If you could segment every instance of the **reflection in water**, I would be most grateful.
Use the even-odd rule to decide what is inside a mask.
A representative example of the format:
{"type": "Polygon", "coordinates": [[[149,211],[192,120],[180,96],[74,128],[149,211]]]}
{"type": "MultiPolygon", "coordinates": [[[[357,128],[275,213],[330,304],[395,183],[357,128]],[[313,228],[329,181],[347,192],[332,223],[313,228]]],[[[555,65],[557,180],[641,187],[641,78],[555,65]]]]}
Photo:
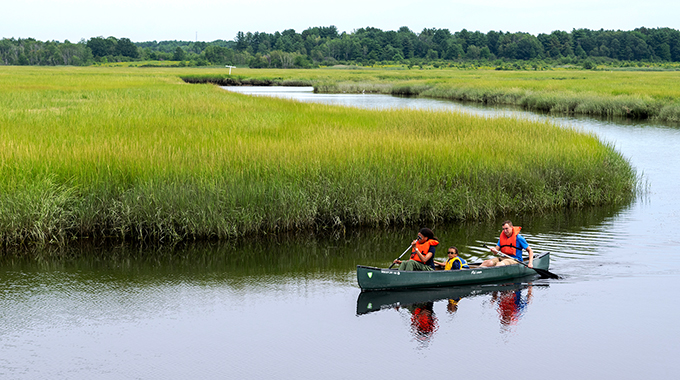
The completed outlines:
{"type": "Polygon", "coordinates": [[[447,312],[453,315],[454,314],[458,311],[458,304],[461,298],[459,297],[454,299],[449,299],[447,305],[447,312]]]}
{"type": "Polygon", "coordinates": [[[428,345],[432,336],[438,327],[438,321],[433,310],[434,302],[427,302],[418,304],[408,305],[403,307],[411,312],[411,332],[416,340],[423,348],[428,345]]]}
{"type": "Polygon", "coordinates": [[[530,303],[532,296],[532,285],[530,282],[526,288],[527,293],[526,297],[523,297],[521,289],[500,291],[501,292],[493,292],[491,298],[491,302],[496,305],[498,314],[500,319],[501,327],[501,332],[510,332],[524,314],[529,303],[530,303]]]}
{"type": "MultiPolygon", "coordinates": [[[[337,235],[313,235],[309,233],[300,233],[248,240],[235,246],[234,242],[200,242],[170,246],[143,246],[128,244],[97,246],[85,243],[60,247],[37,247],[0,251],[0,273],[69,273],[83,281],[92,279],[103,280],[145,282],[165,281],[169,278],[214,281],[226,281],[231,285],[246,284],[250,282],[261,283],[274,275],[279,280],[283,277],[298,278],[319,275],[343,282],[348,272],[361,262],[384,262],[392,250],[401,249],[403,238],[392,240],[392,236],[402,236],[400,230],[385,229],[377,232],[357,230],[337,235]],[[360,249],[363,244],[370,244],[375,250],[360,249]],[[249,255],[241,255],[241,251],[248,251],[249,255]]],[[[412,230],[403,232],[403,236],[412,237],[412,230]]],[[[0,275],[0,282],[7,277],[0,275]]]]}
{"type": "Polygon", "coordinates": [[[496,307],[501,326],[501,333],[510,332],[526,312],[527,307],[532,297],[532,287],[537,286],[550,286],[546,284],[534,285],[537,276],[532,276],[514,283],[491,284],[409,290],[375,291],[359,293],[356,311],[357,315],[363,315],[384,310],[409,311],[410,331],[421,348],[426,348],[439,326],[439,322],[434,311],[434,304],[439,301],[445,301],[447,313],[453,316],[458,310],[460,301],[465,298],[489,296],[489,302],[496,307]],[[522,295],[526,289],[526,298],[522,295]]]}
{"type": "MultiPolygon", "coordinates": [[[[301,232],[283,234],[245,241],[236,246],[234,242],[205,242],[165,246],[138,246],[125,244],[101,246],[84,243],[62,247],[36,247],[19,250],[0,248],[0,271],[47,272],[75,273],[82,278],[105,276],[109,278],[123,277],[127,280],[143,281],[152,277],[165,278],[169,275],[195,279],[208,278],[213,280],[226,279],[231,282],[248,282],[252,276],[261,281],[267,276],[297,277],[312,274],[329,276],[335,281],[357,283],[352,274],[358,265],[386,267],[404,250],[404,242],[413,240],[413,226],[397,226],[382,229],[355,229],[323,235],[301,232]],[[240,248],[252,253],[248,255],[238,254],[240,248]]],[[[619,232],[611,221],[626,210],[619,207],[602,207],[534,215],[505,215],[496,220],[448,223],[433,223],[431,227],[440,239],[442,246],[456,245],[461,251],[461,256],[469,261],[477,261],[488,257],[488,251],[482,248],[480,242],[495,243],[498,236],[499,223],[506,217],[522,223],[524,235],[537,253],[551,251],[552,262],[559,265],[560,259],[571,259],[593,255],[600,246],[616,246],[619,232]]],[[[444,259],[443,252],[438,259],[444,259]]]]}

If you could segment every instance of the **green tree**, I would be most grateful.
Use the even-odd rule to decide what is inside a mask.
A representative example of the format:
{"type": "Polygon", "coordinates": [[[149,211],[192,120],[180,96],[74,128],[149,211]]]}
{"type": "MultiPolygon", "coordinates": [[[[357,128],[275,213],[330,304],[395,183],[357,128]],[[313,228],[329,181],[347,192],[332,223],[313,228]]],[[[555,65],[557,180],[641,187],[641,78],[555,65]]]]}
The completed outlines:
{"type": "Polygon", "coordinates": [[[87,41],[86,45],[91,51],[94,57],[98,58],[107,56],[111,55],[115,55],[117,42],[117,38],[113,37],[104,38],[100,36],[101,37],[94,37],[87,41]]]}
{"type": "MultiPolygon", "coordinates": [[[[62,60],[62,55],[60,51],[59,44],[54,41],[48,41],[43,44],[41,57],[40,64],[45,65],[56,65],[61,64],[66,65],[70,64],[65,61],[67,60],[62,60]]],[[[71,44],[66,39],[65,43],[71,44]]]]}
{"type": "Polygon", "coordinates": [[[253,57],[249,60],[248,65],[251,68],[265,68],[269,67],[270,62],[268,61],[267,57],[265,57],[258,53],[253,57]]]}
{"type": "Polygon", "coordinates": [[[481,55],[481,49],[474,45],[469,45],[466,54],[466,58],[471,59],[479,59],[481,55]]]}
{"type": "Polygon", "coordinates": [[[248,42],[245,37],[245,34],[241,31],[239,31],[236,36],[235,40],[236,44],[235,49],[240,52],[244,51],[246,50],[248,46],[248,42]]]}
{"type": "Polygon", "coordinates": [[[486,59],[492,59],[494,58],[488,46],[484,46],[480,51],[480,54],[481,58],[486,59]]]}
{"type": "Polygon", "coordinates": [[[444,58],[449,60],[454,59],[459,59],[463,57],[465,53],[461,44],[450,42],[449,48],[447,50],[444,58]]]}
{"type": "Polygon", "coordinates": [[[139,53],[137,47],[129,38],[122,38],[117,41],[116,47],[116,51],[117,55],[125,56],[132,58],[139,58],[139,53]]]}
{"type": "Polygon", "coordinates": [[[487,45],[489,49],[492,54],[498,56],[498,50],[499,42],[502,38],[503,34],[503,32],[499,32],[491,31],[487,34],[487,45]]]}
{"type": "Polygon", "coordinates": [[[310,68],[311,66],[311,62],[309,62],[305,55],[296,55],[294,59],[294,64],[296,67],[303,68],[310,68]]]}
{"type": "Polygon", "coordinates": [[[184,50],[180,47],[178,46],[175,50],[172,60],[177,61],[182,61],[186,59],[186,54],[184,50]]]}
{"type": "Polygon", "coordinates": [[[517,44],[516,59],[529,60],[542,56],[542,46],[536,37],[532,35],[521,33],[518,39],[517,44]]]}
{"type": "Polygon", "coordinates": [[[17,64],[20,65],[29,65],[29,61],[25,54],[22,52],[18,54],[17,64]]]}
{"type": "Polygon", "coordinates": [[[582,45],[578,44],[575,51],[577,57],[581,58],[585,58],[587,55],[585,51],[581,46],[582,45]]]}
{"type": "Polygon", "coordinates": [[[234,54],[233,50],[225,47],[217,46],[213,45],[209,45],[203,52],[205,59],[211,63],[216,64],[227,64],[232,62],[234,54]]]}

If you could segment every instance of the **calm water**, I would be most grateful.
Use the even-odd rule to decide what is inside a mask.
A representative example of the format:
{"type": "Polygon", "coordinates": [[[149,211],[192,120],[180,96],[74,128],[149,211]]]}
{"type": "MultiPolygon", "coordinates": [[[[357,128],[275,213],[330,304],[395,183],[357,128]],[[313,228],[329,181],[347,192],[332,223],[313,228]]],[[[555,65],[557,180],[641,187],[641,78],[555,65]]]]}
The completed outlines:
{"type": "MultiPolygon", "coordinates": [[[[565,277],[561,280],[528,280],[497,287],[486,286],[431,292],[408,292],[362,296],[355,282],[356,264],[386,265],[406,248],[416,232],[408,229],[354,231],[341,235],[317,236],[293,234],[264,241],[223,244],[204,244],[156,249],[76,246],[63,251],[37,250],[17,255],[6,252],[0,260],[0,377],[10,379],[152,379],[221,378],[340,379],[429,376],[486,379],[503,377],[529,379],[672,378],[673,363],[680,349],[680,325],[673,318],[679,314],[680,257],[678,253],[680,217],[679,128],[648,123],[555,117],[555,122],[589,131],[614,144],[631,162],[650,186],[646,194],[628,206],[539,215],[512,216],[536,251],[553,251],[552,271],[565,277]]],[[[256,88],[251,91],[310,101],[374,108],[414,107],[461,111],[489,116],[546,117],[504,108],[484,108],[434,100],[373,95],[320,95],[304,89],[256,88]]],[[[494,241],[499,233],[499,221],[432,226],[445,245],[455,244],[469,260],[485,257],[480,244],[494,241]]]]}

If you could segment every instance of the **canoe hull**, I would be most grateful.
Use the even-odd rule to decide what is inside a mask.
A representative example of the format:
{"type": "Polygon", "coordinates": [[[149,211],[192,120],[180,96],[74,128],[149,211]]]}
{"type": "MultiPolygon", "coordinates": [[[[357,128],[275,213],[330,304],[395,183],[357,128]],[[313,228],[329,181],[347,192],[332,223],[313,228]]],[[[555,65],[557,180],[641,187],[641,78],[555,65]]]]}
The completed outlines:
{"type": "MultiPolygon", "coordinates": [[[[536,275],[535,271],[520,264],[506,266],[446,271],[442,270],[434,271],[403,271],[357,265],[357,280],[362,291],[390,289],[400,289],[455,286],[489,283],[536,275]]],[[[549,270],[550,253],[534,257],[534,268],[549,270]]]]}
{"type": "MultiPolygon", "coordinates": [[[[459,300],[463,298],[480,296],[494,292],[512,292],[524,289],[530,286],[526,283],[537,277],[534,275],[529,277],[513,279],[512,282],[506,282],[486,284],[466,285],[448,287],[405,289],[374,291],[361,291],[357,300],[357,315],[362,315],[386,309],[397,307],[402,307],[447,299],[454,300],[459,300]]],[[[549,286],[545,284],[541,286],[549,286]]]]}

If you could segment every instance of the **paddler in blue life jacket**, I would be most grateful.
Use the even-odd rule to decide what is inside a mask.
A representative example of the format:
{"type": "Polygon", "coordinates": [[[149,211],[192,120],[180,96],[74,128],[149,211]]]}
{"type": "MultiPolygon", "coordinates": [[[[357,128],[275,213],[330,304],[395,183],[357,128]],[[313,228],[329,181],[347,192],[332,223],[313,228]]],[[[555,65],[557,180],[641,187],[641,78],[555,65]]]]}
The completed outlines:
{"type": "Polygon", "coordinates": [[[399,270],[412,271],[434,271],[434,256],[436,247],[439,243],[438,238],[435,237],[433,231],[428,228],[423,228],[419,231],[417,239],[412,242],[412,252],[410,260],[402,261],[398,259],[394,260],[394,264],[399,264],[399,270]]]}
{"type": "Polygon", "coordinates": [[[462,268],[469,268],[467,262],[462,258],[458,256],[458,250],[454,245],[448,248],[447,254],[448,258],[446,263],[441,262],[437,261],[434,261],[435,265],[442,267],[446,270],[459,270],[462,268]]]}
{"type": "Polygon", "coordinates": [[[501,252],[510,257],[510,258],[503,256],[485,260],[481,265],[481,267],[487,267],[509,265],[517,264],[517,261],[523,262],[522,251],[527,250],[529,257],[528,267],[533,269],[533,251],[529,246],[525,238],[519,234],[521,227],[513,226],[512,221],[506,220],[502,225],[502,231],[496,247],[489,248],[492,252],[497,255],[501,252]]]}

